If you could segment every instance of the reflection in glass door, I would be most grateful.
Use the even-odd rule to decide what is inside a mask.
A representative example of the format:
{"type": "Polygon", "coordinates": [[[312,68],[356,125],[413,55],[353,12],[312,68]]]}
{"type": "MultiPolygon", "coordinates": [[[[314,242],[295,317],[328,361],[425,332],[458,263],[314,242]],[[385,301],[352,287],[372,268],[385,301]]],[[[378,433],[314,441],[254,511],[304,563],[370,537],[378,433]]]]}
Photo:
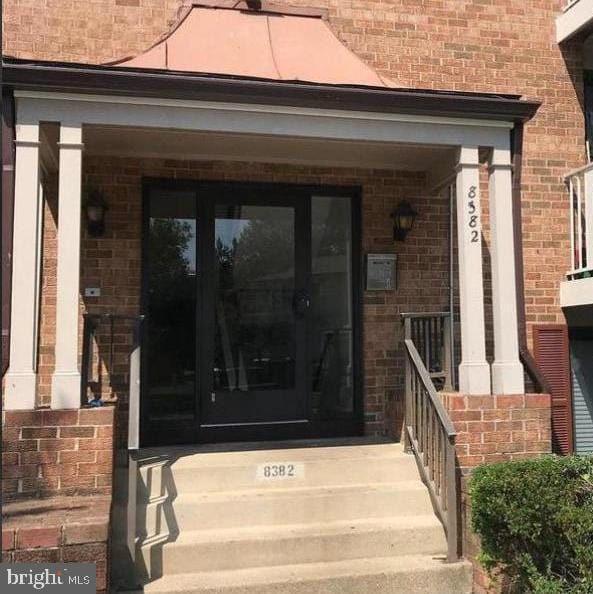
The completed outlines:
{"type": "Polygon", "coordinates": [[[162,439],[170,443],[191,440],[195,435],[196,409],[196,280],[197,266],[196,247],[197,235],[196,192],[155,190],[150,193],[148,201],[148,227],[146,233],[146,311],[148,318],[145,348],[146,388],[143,393],[144,405],[148,411],[148,428],[156,442],[162,439]]]}
{"type": "Polygon", "coordinates": [[[213,355],[210,394],[203,407],[203,425],[228,425],[282,422],[306,422],[306,392],[303,377],[305,366],[304,322],[305,314],[303,300],[305,278],[302,245],[296,241],[297,205],[281,196],[270,203],[263,203],[263,193],[242,197],[242,204],[233,196],[227,202],[214,197],[213,264],[213,285],[208,309],[214,321],[212,331],[213,355]]]}
{"type": "Polygon", "coordinates": [[[353,308],[352,247],[352,207],[348,198],[327,196],[313,196],[311,202],[311,301],[310,324],[310,356],[312,364],[312,415],[324,421],[352,417],[354,413],[353,308]]]}
{"type": "Polygon", "coordinates": [[[145,200],[143,312],[148,315],[143,345],[142,445],[291,437],[316,437],[358,434],[362,427],[362,408],[360,404],[360,334],[358,220],[352,196],[345,189],[334,193],[326,189],[287,186],[163,181],[148,186],[145,200]]]}

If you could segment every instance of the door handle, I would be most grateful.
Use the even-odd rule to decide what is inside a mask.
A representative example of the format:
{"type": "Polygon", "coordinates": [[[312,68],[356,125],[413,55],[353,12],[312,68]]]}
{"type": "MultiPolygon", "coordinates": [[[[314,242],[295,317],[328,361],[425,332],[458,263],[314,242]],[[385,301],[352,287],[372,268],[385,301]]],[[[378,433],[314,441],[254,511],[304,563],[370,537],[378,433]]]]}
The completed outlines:
{"type": "Polygon", "coordinates": [[[307,310],[310,306],[310,299],[308,294],[305,289],[295,291],[293,300],[293,304],[294,310],[296,315],[300,317],[304,316],[307,310]]]}

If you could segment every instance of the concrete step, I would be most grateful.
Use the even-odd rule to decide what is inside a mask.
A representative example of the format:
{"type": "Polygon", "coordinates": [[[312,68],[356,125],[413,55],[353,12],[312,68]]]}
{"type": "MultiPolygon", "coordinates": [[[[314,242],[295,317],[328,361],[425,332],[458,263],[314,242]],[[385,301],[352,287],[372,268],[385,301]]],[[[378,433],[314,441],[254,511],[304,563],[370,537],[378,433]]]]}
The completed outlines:
{"type": "Polygon", "coordinates": [[[424,555],[407,555],[398,557],[370,558],[342,561],[253,568],[228,571],[215,571],[168,575],[145,586],[143,591],[147,594],[360,594],[471,594],[471,565],[466,562],[446,564],[443,559],[424,555]]]}
{"type": "Polygon", "coordinates": [[[238,569],[261,566],[270,566],[335,561],[368,557],[384,557],[405,554],[423,554],[430,555],[445,554],[447,546],[443,528],[435,516],[431,515],[358,520],[301,525],[250,527],[238,529],[195,531],[182,532],[174,541],[163,545],[161,539],[138,541],[137,559],[143,559],[143,574],[152,575],[238,569]]]}
{"type": "Polygon", "coordinates": [[[175,534],[188,530],[224,529],[234,527],[317,523],[343,520],[432,514],[433,510],[426,488],[419,480],[390,483],[280,489],[269,491],[265,489],[204,494],[185,493],[157,498],[148,503],[139,503],[137,510],[137,535],[141,537],[166,533],[175,534]]]}
{"type": "Polygon", "coordinates": [[[306,487],[372,483],[389,483],[401,480],[414,480],[419,477],[414,457],[401,453],[395,453],[389,456],[324,459],[305,459],[301,456],[294,456],[289,452],[283,451],[280,455],[268,456],[264,462],[253,460],[228,458],[215,464],[202,465],[199,455],[173,462],[156,462],[144,464],[140,470],[142,481],[141,496],[155,497],[173,491],[186,493],[213,492],[253,489],[282,489],[293,486],[306,487]]]}
{"type": "Polygon", "coordinates": [[[216,446],[207,445],[185,446],[172,446],[153,448],[144,448],[137,453],[138,464],[158,462],[166,462],[177,467],[206,467],[229,464],[240,464],[287,460],[287,459],[308,461],[313,460],[329,461],[352,458],[361,459],[391,458],[405,455],[402,444],[396,443],[362,443],[351,445],[337,444],[333,446],[326,445],[333,440],[323,440],[319,442],[303,440],[296,441],[263,443],[231,444],[216,446]]]}

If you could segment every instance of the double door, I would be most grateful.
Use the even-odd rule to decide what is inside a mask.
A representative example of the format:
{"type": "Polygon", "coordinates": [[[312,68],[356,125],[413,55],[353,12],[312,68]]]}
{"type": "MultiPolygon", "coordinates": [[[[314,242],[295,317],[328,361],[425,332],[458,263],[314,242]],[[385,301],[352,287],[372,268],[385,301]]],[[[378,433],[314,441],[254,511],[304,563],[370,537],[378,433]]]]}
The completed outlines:
{"type": "Polygon", "coordinates": [[[356,231],[353,192],[290,186],[158,181],[146,182],[144,203],[143,308],[147,318],[143,342],[142,441],[144,445],[236,440],[251,440],[357,434],[361,428],[358,401],[357,326],[356,297],[358,258],[353,242],[356,231]]]}

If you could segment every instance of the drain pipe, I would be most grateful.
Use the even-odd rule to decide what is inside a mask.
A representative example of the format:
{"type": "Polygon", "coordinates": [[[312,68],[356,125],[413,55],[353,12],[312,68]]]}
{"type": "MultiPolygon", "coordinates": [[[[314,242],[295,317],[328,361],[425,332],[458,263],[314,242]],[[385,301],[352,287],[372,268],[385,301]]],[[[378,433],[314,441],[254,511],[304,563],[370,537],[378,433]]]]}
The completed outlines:
{"type": "Polygon", "coordinates": [[[520,357],[526,371],[534,383],[536,388],[539,392],[551,394],[550,387],[541,370],[529,350],[527,340],[524,274],[522,219],[522,209],[521,196],[524,126],[523,122],[517,122],[511,132],[511,145],[513,170],[512,189],[512,205],[516,284],[516,295],[519,349],[520,357]]]}
{"type": "Polygon", "coordinates": [[[14,190],[15,136],[14,99],[12,91],[3,90],[2,95],[2,199],[1,218],[2,240],[2,270],[1,274],[2,286],[2,335],[1,339],[2,357],[2,376],[6,371],[9,365],[11,302],[13,222],[14,204],[14,190]]]}

